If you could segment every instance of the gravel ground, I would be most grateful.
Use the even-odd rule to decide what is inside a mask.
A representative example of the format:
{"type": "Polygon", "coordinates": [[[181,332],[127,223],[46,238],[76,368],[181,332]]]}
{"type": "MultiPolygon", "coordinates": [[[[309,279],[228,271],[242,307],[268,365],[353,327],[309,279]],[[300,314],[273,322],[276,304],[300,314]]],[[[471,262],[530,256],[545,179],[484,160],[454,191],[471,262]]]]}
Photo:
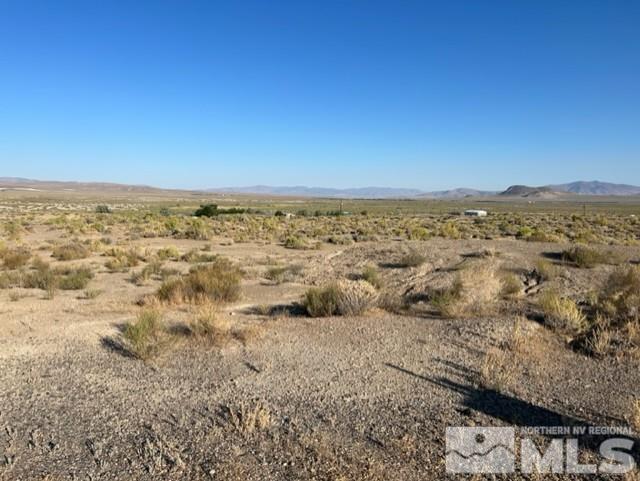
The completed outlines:
{"type": "MultiPolygon", "coordinates": [[[[630,399],[639,394],[640,372],[637,365],[624,358],[595,359],[570,350],[562,339],[533,321],[527,321],[528,347],[512,359],[513,382],[501,393],[479,387],[479,372],[488,351],[505,341],[513,328],[514,315],[502,314],[474,319],[443,319],[419,310],[400,316],[377,310],[365,316],[312,319],[298,315],[264,316],[251,311],[251,306],[292,304],[308,285],[351,274],[371,263],[381,264],[386,284],[401,291],[416,291],[484,247],[495,249],[506,267],[526,269],[545,251],[561,247],[521,242],[453,241],[438,240],[420,243],[388,243],[335,247],[322,252],[294,253],[275,246],[230,246],[225,254],[241,262],[244,256],[276,255],[293,263],[304,262],[305,276],[294,283],[274,286],[255,277],[244,281],[244,298],[225,312],[235,323],[260,326],[262,335],[244,344],[236,341],[219,350],[182,345],[152,364],[133,359],[117,347],[118,325],[136,314],[135,300],[155,286],[130,288],[124,276],[98,274],[96,284],[106,292],[95,300],[81,302],[69,293],[47,302],[34,295],[14,303],[1,301],[7,328],[0,334],[0,480],[62,479],[121,480],[153,479],[322,480],[435,480],[445,478],[445,431],[448,426],[524,426],[584,422],[596,425],[626,425],[630,399]],[[383,267],[409,248],[422,249],[428,261],[417,269],[383,267]]],[[[608,265],[589,271],[573,269],[558,281],[570,291],[586,290],[607,275],[608,265]]],[[[177,308],[171,315],[180,320],[186,313],[177,308]]],[[[502,479],[519,479],[517,474],[502,479]]]]}

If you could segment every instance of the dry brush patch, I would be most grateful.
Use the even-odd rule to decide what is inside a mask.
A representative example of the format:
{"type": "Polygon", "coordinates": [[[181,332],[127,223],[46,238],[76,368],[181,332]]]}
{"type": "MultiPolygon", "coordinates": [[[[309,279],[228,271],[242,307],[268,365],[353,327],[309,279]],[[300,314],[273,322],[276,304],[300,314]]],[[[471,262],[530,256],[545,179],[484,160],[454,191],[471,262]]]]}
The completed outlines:
{"type": "Polygon", "coordinates": [[[147,361],[160,355],[167,352],[172,343],[172,337],[169,332],[162,314],[159,310],[147,308],[142,310],[135,321],[126,324],[122,335],[125,342],[125,346],[132,355],[144,361],[147,361]]]}
{"type": "Polygon", "coordinates": [[[377,289],[382,289],[384,282],[380,275],[379,271],[373,266],[366,266],[363,270],[360,276],[361,279],[367,282],[377,289]]]}
{"type": "Polygon", "coordinates": [[[538,304],[544,315],[545,324],[552,328],[572,335],[582,334],[587,326],[587,318],[578,306],[576,302],[569,298],[563,297],[553,288],[542,293],[539,299],[538,304]]]}
{"type": "Polygon", "coordinates": [[[111,272],[127,272],[132,267],[136,267],[142,259],[142,257],[136,249],[132,248],[127,249],[119,248],[113,248],[104,253],[107,256],[112,258],[105,263],[105,267],[111,272]]]}
{"type": "Polygon", "coordinates": [[[555,279],[560,273],[560,269],[549,261],[545,259],[538,259],[534,265],[535,272],[540,276],[541,280],[545,281],[549,281],[555,279]]]}
{"type": "Polygon", "coordinates": [[[91,252],[86,246],[79,242],[76,241],[54,247],[52,253],[52,257],[53,257],[60,261],[66,261],[83,259],[89,256],[91,252]]]}
{"type": "Polygon", "coordinates": [[[422,265],[426,262],[426,257],[415,250],[411,250],[402,256],[398,262],[398,266],[408,268],[414,267],[418,267],[422,265]]]}
{"type": "Polygon", "coordinates": [[[578,245],[562,252],[562,259],[566,262],[581,268],[592,268],[600,264],[621,264],[625,259],[614,251],[605,251],[587,246],[582,245],[578,245]]]}
{"type": "Polygon", "coordinates": [[[240,269],[224,258],[217,258],[213,263],[193,267],[188,274],[178,277],[171,278],[165,281],[156,293],[156,297],[163,302],[174,304],[189,303],[200,303],[205,301],[220,302],[232,302],[240,299],[241,289],[240,285],[242,276],[240,269]]]}
{"type": "Polygon", "coordinates": [[[479,376],[479,383],[482,387],[499,392],[504,392],[508,390],[513,383],[517,376],[517,369],[510,353],[497,347],[493,347],[488,350],[483,359],[480,367],[479,376]]]}
{"type": "Polygon", "coordinates": [[[524,290],[524,285],[517,275],[513,273],[507,273],[503,275],[501,280],[502,284],[501,292],[502,296],[508,299],[513,299],[519,297],[523,294],[524,290]]]}
{"type": "Polygon", "coordinates": [[[7,269],[12,270],[17,269],[26,265],[30,260],[32,255],[30,250],[26,247],[17,247],[19,248],[8,249],[4,249],[0,251],[0,256],[3,262],[3,266],[7,269]]]}
{"type": "Polygon", "coordinates": [[[600,310],[618,324],[623,324],[640,321],[640,267],[636,266],[630,266],[626,267],[619,267],[612,272],[604,284],[598,298],[598,306],[600,310]]]}
{"type": "Polygon", "coordinates": [[[481,316],[490,314],[495,311],[497,301],[503,288],[503,284],[497,272],[496,264],[490,262],[478,262],[462,268],[449,287],[431,292],[429,296],[431,303],[443,316],[452,318],[459,317],[481,316]]]}
{"type": "Polygon", "coordinates": [[[361,315],[368,310],[376,306],[378,298],[378,293],[372,285],[365,281],[338,280],[321,288],[312,288],[307,291],[304,298],[303,304],[306,309],[308,314],[312,317],[328,317],[336,315],[349,316],[361,315]]]}
{"type": "Polygon", "coordinates": [[[209,347],[221,347],[228,343],[232,336],[231,324],[228,319],[219,315],[217,305],[207,302],[198,307],[194,316],[188,325],[191,336],[199,343],[209,347]]]}
{"type": "Polygon", "coordinates": [[[236,406],[223,406],[223,412],[224,416],[229,425],[234,429],[246,435],[250,435],[257,431],[262,431],[268,429],[273,423],[272,415],[270,411],[262,401],[254,401],[252,402],[243,402],[236,406]]]}
{"type": "Polygon", "coordinates": [[[275,284],[281,284],[287,282],[291,282],[300,276],[303,270],[303,266],[296,264],[295,265],[283,266],[273,266],[267,269],[264,275],[265,278],[271,281],[275,284]]]}
{"type": "Polygon", "coordinates": [[[632,426],[636,432],[640,432],[640,396],[632,401],[631,407],[631,411],[630,420],[632,426]]]}

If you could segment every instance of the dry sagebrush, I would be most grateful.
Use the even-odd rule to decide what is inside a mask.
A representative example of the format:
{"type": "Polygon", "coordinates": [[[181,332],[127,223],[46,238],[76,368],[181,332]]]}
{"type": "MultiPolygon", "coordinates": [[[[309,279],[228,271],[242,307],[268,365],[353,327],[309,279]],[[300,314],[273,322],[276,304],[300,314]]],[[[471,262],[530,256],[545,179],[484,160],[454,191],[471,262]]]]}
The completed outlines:
{"type": "Polygon", "coordinates": [[[498,299],[503,288],[503,284],[497,272],[496,266],[492,261],[473,264],[462,269],[448,288],[439,290],[431,294],[431,302],[444,317],[468,317],[476,315],[486,315],[494,311],[498,299]]]}
{"type": "Polygon", "coordinates": [[[329,317],[334,315],[351,316],[359,315],[374,307],[378,299],[378,293],[374,287],[366,281],[360,280],[356,281],[346,280],[340,280],[321,288],[312,288],[307,291],[303,302],[308,314],[312,317],[329,317]]]}

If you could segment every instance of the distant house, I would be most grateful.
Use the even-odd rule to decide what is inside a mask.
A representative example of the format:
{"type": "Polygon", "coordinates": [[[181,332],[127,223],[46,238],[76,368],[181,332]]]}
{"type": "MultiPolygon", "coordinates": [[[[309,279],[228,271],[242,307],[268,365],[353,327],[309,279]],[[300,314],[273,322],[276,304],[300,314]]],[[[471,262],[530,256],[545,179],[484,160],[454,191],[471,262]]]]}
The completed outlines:
{"type": "Polygon", "coordinates": [[[465,210],[464,214],[468,216],[480,217],[484,217],[487,216],[487,211],[483,210],[471,209],[467,210],[465,210]]]}

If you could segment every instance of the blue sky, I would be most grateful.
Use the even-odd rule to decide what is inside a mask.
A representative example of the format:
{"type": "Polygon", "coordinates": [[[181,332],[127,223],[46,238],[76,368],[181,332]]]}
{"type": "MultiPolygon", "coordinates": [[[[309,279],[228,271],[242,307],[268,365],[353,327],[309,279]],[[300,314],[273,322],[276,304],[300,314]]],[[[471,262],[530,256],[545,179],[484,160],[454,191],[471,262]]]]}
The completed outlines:
{"type": "Polygon", "coordinates": [[[500,188],[513,183],[539,184],[594,179],[640,184],[640,1],[383,1],[159,1],[58,1],[2,0],[0,4],[0,175],[42,179],[111,181],[186,188],[259,184],[352,187],[373,185],[433,189],[457,187],[500,188]]]}

